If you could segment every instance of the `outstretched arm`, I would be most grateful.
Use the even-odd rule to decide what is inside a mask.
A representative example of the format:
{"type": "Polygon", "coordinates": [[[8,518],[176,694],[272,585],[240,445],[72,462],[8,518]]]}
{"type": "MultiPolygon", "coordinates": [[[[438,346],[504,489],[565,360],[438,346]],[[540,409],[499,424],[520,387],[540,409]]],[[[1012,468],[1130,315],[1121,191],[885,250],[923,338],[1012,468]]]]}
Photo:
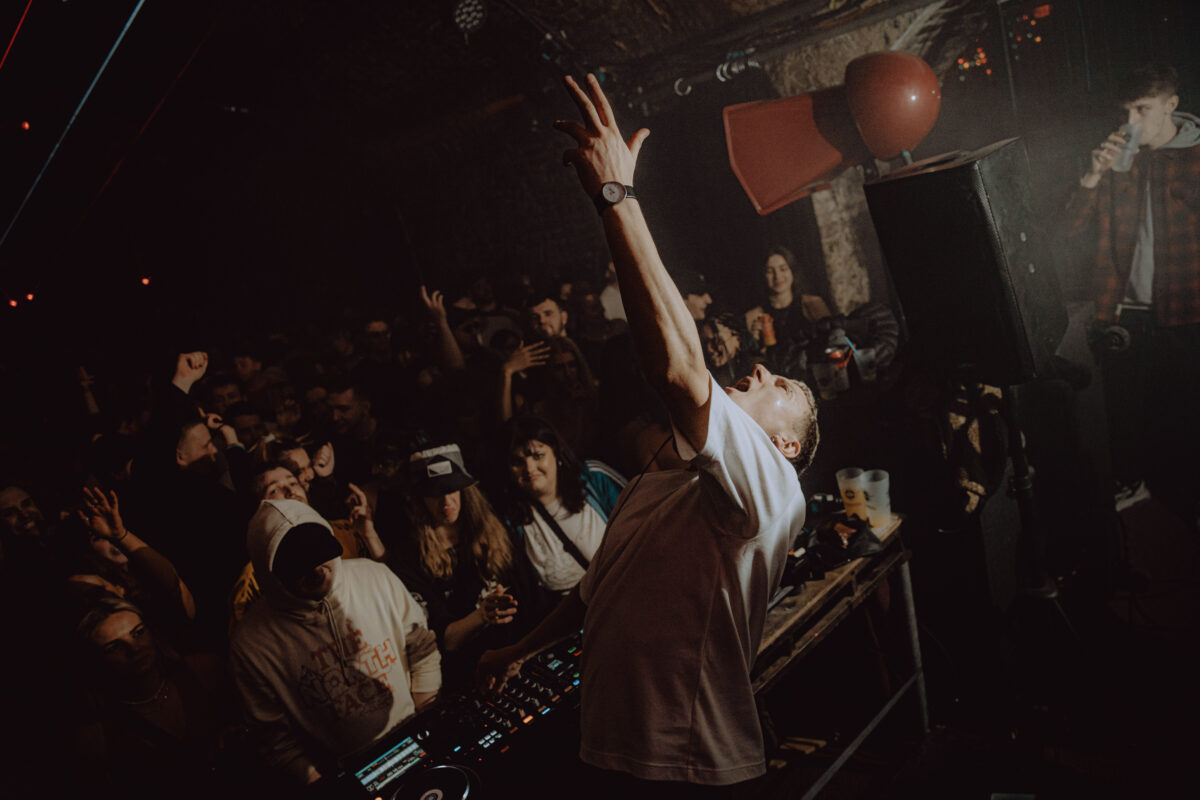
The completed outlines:
{"type": "MultiPolygon", "coordinates": [[[[637,199],[625,199],[601,213],[631,331],[645,372],[665,403],[675,425],[697,449],[702,447],[707,436],[710,384],[695,323],[660,258],[637,199]]],[[[609,102],[593,74],[588,76],[587,93],[569,75],[564,82],[582,114],[583,124],[572,121],[558,121],[555,126],[574,138],[578,146],[564,154],[564,161],[575,167],[583,188],[590,197],[595,197],[605,182],[615,182],[632,186],[637,156],[650,131],[641,128],[627,141],[622,138],[609,102]]]]}

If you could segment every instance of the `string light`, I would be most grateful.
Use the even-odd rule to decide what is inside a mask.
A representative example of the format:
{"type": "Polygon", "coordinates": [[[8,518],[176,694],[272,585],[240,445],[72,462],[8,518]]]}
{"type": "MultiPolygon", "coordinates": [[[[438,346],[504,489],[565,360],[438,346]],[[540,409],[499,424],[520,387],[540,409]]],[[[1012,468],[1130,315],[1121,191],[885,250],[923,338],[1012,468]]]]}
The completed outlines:
{"type": "Polygon", "coordinates": [[[141,284],[144,286],[149,286],[150,284],[150,278],[148,277],[142,277],[141,280],[141,284]]]}
{"type": "Polygon", "coordinates": [[[32,293],[27,293],[25,297],[26,301],[33,301],[34,299],[34,294],[32,293]]]}

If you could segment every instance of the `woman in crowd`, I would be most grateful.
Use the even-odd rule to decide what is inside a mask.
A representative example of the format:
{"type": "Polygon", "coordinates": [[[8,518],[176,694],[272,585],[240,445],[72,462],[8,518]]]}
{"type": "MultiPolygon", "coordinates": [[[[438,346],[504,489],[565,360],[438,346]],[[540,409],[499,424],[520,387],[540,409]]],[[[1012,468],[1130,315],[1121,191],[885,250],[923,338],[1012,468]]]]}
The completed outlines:
{"type": "Polygon", "coordinates": [[[603,463],[591,460],[581,463],[552,426],[540,417],[522,416],[509,421],[506,432],[509,461],[507,490],[509,519],[543,586],[554,593],[565,593],[578,583],[600,544],[609,517],[626,482],[622,476],[603,463]]]}
{"type": "Polygon", "coordinates": [[[765,294],[764,302],[746,312],[745,317],[747,329],[762,348],[767,366],[774,372],[802,379],[806,368],[805,348],[814,337],[816,321],[829,317],[831,313],[825,301],[820,295],[806,292],[798,280],[795,272],[796,260],[791,251],[779,245],[769,250],[764,268],[765,294]]]}
{"type": "Polygon", "coordinates": [[[152,796],[203,797],[230,796],[230,791],[217,771],[219,744],[234,713],[221,660],[209,654],[180,658],[158,644],[139,607],[115,597],[102,596],[86,609],[75,627],[76,661],[86,699],[75,729],[74,743],[76,752],[70,775],[56,776],[76,780],[89,797],[148,797],[152,796]]]}
{"type": "Polygon", "coordinates": [[[465,467],[457,444],[416,452],[411,459],[410,513],[412,530],[394,565],[408,589],[426,601],[430,627],[437,634],[443,655],[442,665],[444,685],[452,689],[469,685],[476,662],[482,651],[510,644],[532,628],[549,609],[523,551],[518,547],[465,467]]]}

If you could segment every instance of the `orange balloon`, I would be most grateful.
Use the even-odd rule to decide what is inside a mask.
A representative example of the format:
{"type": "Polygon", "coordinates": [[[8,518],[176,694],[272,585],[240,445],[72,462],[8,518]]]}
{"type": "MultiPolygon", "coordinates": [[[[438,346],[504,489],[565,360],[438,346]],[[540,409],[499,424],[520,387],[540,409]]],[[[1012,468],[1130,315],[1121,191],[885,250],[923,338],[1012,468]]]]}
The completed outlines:
{"type": "Polygon", "coordinates": [[[863,141],[874,156],[881,160],[891,160],[916,147],[934,126],[940,107],[941,93],[937,77],[927,63],[918,57],[904,52],[887,51],[869,54],[856,58],[847,65],[845,72],[845,87],[848,105],[863,141]]]}

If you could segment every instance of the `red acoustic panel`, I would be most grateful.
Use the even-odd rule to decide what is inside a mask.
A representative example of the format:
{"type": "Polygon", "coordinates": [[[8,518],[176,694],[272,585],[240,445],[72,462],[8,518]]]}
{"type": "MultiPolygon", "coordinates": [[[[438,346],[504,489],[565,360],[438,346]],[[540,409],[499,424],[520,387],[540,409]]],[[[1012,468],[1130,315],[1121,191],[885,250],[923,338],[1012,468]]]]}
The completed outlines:
{"type": "Polygon", "coordinates": [[[848,160],[865,153],[847,108],[841,86],[826,90],[780,99],[746,103],[725,107],[723,114],[730,165],[758,213],[765,215],[809,193],[854,161],[848,160]]]}

